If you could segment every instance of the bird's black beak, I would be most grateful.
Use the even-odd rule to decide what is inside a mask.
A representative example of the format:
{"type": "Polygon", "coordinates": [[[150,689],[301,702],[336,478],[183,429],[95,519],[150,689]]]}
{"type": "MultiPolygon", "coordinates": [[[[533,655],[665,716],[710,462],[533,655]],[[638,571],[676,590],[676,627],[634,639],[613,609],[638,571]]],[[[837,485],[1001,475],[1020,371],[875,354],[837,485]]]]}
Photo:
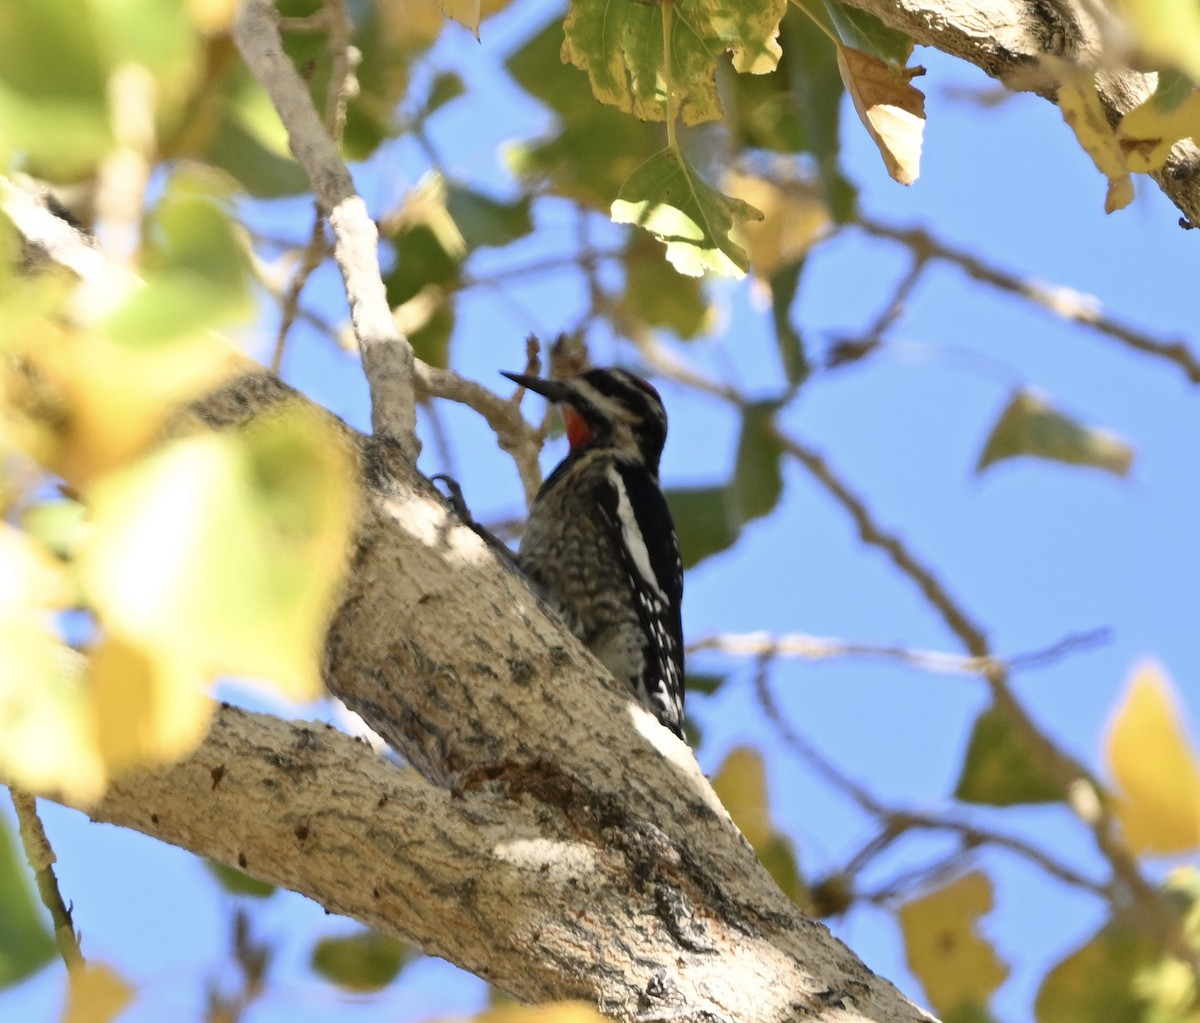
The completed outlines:
{"type": "Polygon", "coordinates": [[[572,393],[569,387],[562,381],[552,380],[504,371],[501,374],[519,385],[545,397],[552,402],[559,402],[570,401],[572,393]]]}

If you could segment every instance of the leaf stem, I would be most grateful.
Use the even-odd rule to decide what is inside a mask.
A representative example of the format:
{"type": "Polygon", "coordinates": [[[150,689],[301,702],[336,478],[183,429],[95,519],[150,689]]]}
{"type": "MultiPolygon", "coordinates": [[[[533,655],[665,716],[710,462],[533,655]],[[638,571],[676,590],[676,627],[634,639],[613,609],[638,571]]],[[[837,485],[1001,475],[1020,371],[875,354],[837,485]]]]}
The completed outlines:
{"type": "Polygon", "coordinates": [[[10,786],[10,794],[18,818],[19,832],[27,860],[34,873],[41,900],[51,915],[54,927],[55,940],[59,953],[68,967],[82,965],[84,960],[72,920],[71,911],[64,901],[52,866],[56,858],[37,811],[34,795],[10,786]]]}
{"type": "Polygon", "coordinates": [[[662,0],[663,42],[663,72],[666,96],[666,108],[665,115],[668,145],[673,152],[678,153],[679,149],[676,134],[677,111],[672,69],[671,37],[672,33],[673,0],[662,0]]]}

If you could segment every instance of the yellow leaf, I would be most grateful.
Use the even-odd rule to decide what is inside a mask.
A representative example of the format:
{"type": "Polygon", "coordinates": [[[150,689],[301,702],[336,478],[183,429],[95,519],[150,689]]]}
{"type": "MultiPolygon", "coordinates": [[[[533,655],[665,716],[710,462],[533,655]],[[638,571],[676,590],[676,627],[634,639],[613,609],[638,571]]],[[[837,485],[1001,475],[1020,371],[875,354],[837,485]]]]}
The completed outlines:
{"type": "Polygon", "coordinates": [[[732,174],[725,179],[725,187],[729,194],[748,203],[762,212],[763,218],[757,221],[747,220],[735,228],[744,238],[753,273],[761,280],[768,280],[782,267],[794,264],[818,241],[823,238],[830,225],[829,210],[814,192],[800,184],[785,188],[763,178],[732,174]]]}
{"type": "Polygon", "coordinates": [[[55,399],[53,426],[55,445],[49,453],[34,452],[49,468],[79,488],[141,453],[156,439],[166,415],[184,401],[216,385],[232,369],[231,350],[213,336],[201,334],[151,346],[135,347],[114,342],[97,331],[57,327],[43,331],[24,352],[55,399]]]}
{"type": "Polygon", "coordinates": [[[193,21],[201,31],[214,34],[230,30],[241,9],[243,0],[187,0],[187,10],[193,21]]]}
{"type": "Polygon", "coordinates": [[[139,765],[175,761],[199,745],[207,730],[214,704],[202,693],[203,679],[192,664],[153,657],[163,648],[141,649],[115,636],[108,636],[93,651],[89,659],[88,686],[93,705],[93,722],[97,736],[97,744],[110,776],[139,765]]]}
{"type": "Polygon", "coordinates": [[[62,568],[18,530],[0,524],[0,774],[33,791],[57,791],[74,800],[89,801],[101,794],[105,780],[102,762],[94,745],[86,696],[79,682],[80,656],[64,646],[54,630],[52,613],[65,604],[71,590],[62,568]]]}
{"type": "Polygon", "coordinates": [[[1075,133],[1081,146],[1091,157],[1099,170],[1110,180],[1104,209],[1109,214],[1128,205],[1133,199],[1133,188],[1125,158],[1116,136],[1108,122],[1096,91],[1094,74],[1074,71],[1064,63],[1058,65],[1061,81],[1059,86],[1057,100],[1064,119],[1075,133]]]}
{"type": "Polygon", "coordinates": [[[1117,130],[1118,143],[1131,170],[1148,173],[1160,169],[1165,163],[1173,145],[1180,140],[1200,137],[1200,90],[1194,92],[1173,110],[1164,111],[1156,96],[1152,96],[1126,114],[1119,123],[1117,130]]]}
{"type": "Polygon", "coordinates": [[[310,699],[320,692],[319,661],[326,627],[336,599],[356,507],[353,462],[334,431],[321,420],[298,409],[280,412],[239,432],[181,440],[96,485],[90,498],[95,529],[80,562],[89,595],[105,628],[178,679],[195,672],[206,678],[223,673],[272,680],[293,698],[310,699]]]}
{"type": "Polygon", "coordinates": [[[911,85],[911,78],[924,73],[922,68],[895,69],[876,56],[840,44],[837,48],[838,68],[847,91],[861,120],[878,147],[890,176],[901,184],[910,185],[918,178],[925,118],[924,94],[911,85]]]}
{"type": "Polygon", "coordinates": [[[972,872],[931,893],[902,905],[899,912],[909,966],[920,979],[933,1006],[939,1015],[948,1015],[957,1010],[971,1006],[984,1007],[991,994],[1008,975],[1008,968],[975,929],[978,918],[990,911],[993,905],[991,882],[983,873],[972,872]]]}
{"type": "Polygon", "coordinates": [[[748,842],[757,849],[768,842],[774,834],[769,812],[764,765],[760,752],[747,747],[740,747],[731,751],[711,780],[713,789],[748,842]]]}
{"type": "Polygon", "coordinates": [[[69,973],[67,1002],[62,1018],[62,1023],[109,1023],[117,1017],[132,1000],[134,993],[133,987],[107,966],[93,963],[82,967],[73,967],[69,973]]]}
{"type": "Polygon", "coordinates": [[[1178,853],[1200,848],[1200,763],[1187,740],[1170,683],[1156,664],[1144,664],[1136,670],[1110,726],[1106,748],[1107,765],[1120,794],[1116,810],[1128,842],[1135,851],[1159,854],[1178,853]]]}
{"type": "Polygon", "coordinates": [[[1153,55],[1165,63],[1178,67],[1193,79],[1200,81],[1200,6],[1193,0],[1124,0],[1116,6],[1122,11],[1133,30],[1142,51],[1153,55]]]}
{"type": "Polygon", "coordinates": [[[479,37],[479,26],[481,18],[481,0],[439,0],[446,15],[453,20],[458,22],[471,31],[477,41],[479,37]]]}

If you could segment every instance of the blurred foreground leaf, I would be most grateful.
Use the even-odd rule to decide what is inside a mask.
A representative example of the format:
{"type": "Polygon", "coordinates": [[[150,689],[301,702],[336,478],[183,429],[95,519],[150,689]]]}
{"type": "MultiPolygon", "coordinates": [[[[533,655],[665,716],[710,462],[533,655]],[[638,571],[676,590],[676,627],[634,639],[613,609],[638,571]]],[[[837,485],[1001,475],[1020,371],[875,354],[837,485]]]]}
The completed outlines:
{"type": "Polygon", "coordinates": [[[40,905],[34,896],[30,873],[14,836],[10,833],[5,821],[0,819],[0,990],[16,983],[33,974],[55,956],[55,943],[40,905]]]}
{"type": "Polygon", "coordinates": [[[1050,970],[1037,995],[1035,1009],[1039,1023],[1074,1023],[1085,1020],[1089,1023],[1124,1023],[1151,1018],[1146,1016],[1146,1002],[1137,993],[1135,980],[1142,971],[1152,967],[1159,956],[1152,940],[1137,923],[1115,917],[1075,951],[1050,970]]]}
{"type": "Polygon", "coordinates": [[[33,791],[60,791],[72,799],[88,800],[98,796],[104,785],[104,770],[96,744],[90,702],[81,681],[83,658],[65,646],[53,626],[53,614],[63,607],[71,592],[66,571],[26,535],[9,526],[0,524],[0,774],[33,791]]]}
{"type": "Polygon", "coordinates": [[[1120,794],[1115,808],[1127,842],[1135,852],[1158,854],[1182,853],[1200,849],[1200,760],[1188,741],[1182,725],[1180,704],[1160,666],[1145,663],[1135,672],[1115,712],[1106,743],[1106,762],[1120,794]]]}
{"type": "Polygon", "coordinates": [[[1106,430],[1082,425],[1028,390],[1019,390],[1013,397],[992,430],[976,467],[977,473],[1004,459],[1025,455],[1075,465],[1094,467],[1122,476],[1127,475],[1134,456],[1132,446],[1106,430]]]}
{"type": "Polygon", "coordinates": [[[106,630],[143,656],[147,671],[159,670],[182,685],[191,670],[206,678],[225,673],[272,680],[290,697],[309,700],[320,691],[319,655],[344,565],[345,545],[355,516],[356,496],[350,457],[331,428],[315,415],[297,408],[259,421],[236,433],[202,436],[177,442],[123,471],[106,477],[90,497],[95,529],[82,563],[88,593],[106,630]]]}
{"type": "Polygon", "coordinates": [[[1009,969],[997,956],[991,945],[976,932],[977,920],[993,908],[992,883],[983,873],[972,872],[928,894],[905,903],[899,910],[899,919],[905,942],[908,963],[921,982],[934,1009],[945,1018],[988,1018],[985,1010],[991,994],[1008,975],[1009,969]]]}

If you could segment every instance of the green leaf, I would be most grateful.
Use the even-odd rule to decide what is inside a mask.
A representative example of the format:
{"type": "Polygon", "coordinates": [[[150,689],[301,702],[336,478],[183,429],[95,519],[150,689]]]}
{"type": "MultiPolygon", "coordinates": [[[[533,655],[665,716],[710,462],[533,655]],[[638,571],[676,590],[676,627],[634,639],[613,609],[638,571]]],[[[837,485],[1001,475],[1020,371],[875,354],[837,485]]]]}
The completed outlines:
{"type": "Polygon", "coordinates": [[[171,180],[148,226],[143,268],[146,284],[118,308],[106,323],[109,338],[132,347],[151,345],[226,323],[250,311],[249,259],[227,209],[221,205],[198,174],[179,173],[171,180]]]}
{"type": "Polygon", "coordinates": [[[773,402],[759,402],[747,406],[743,414],[742,428],[737,451],[734,475],[729,493],[736,522],[744,524],[768,514],[775,508],[782,493],[783,485],[781,463],[783,447],[775,428],[774,419],[779,404],[773,402]]]}
{"type": "MultiPolygon", "coordinates": [[[[705,332],[712,321],[712,310],[706,299],[701,278],[679,275],[662,257],[662,250],[658,243],[644,231],[632,231],[629,235],[623,258],[625,266],[625,291],[621,305],[622,311],[644,326],[667,328],[683,339],[691,339],[705,332]]],[[[627,334],[634,333],[616,324],[618,333],[627,334]]]]}
{"type": "Polygon", "coordinates": [[[87,527],[85,506],[74,500],[53,500],[34,505],[24,512],[21,518],[21,526],[45,548],[60,558],[66,559],[72,556],[86,532],[87,527]]]}
{"type": "Polygon", "coordinates": [[[798,289],[800,277],[804,264],[803,260],[776,270],[769,282],[772,301],[772,318],[779,357],[786,378],[791,388],[799,387],[809,376],[811,368],[802,337],[793,324],[790,313],[798,289]]]}
{"type": "Polygon", "coordinates": [[[1089,1023],[1123,1023],[1146,1019],[1147,1004],[1138,991],[1138,975],[1152,966],[1160,956],[1152,940],[1136,922],[1114,917],[1090,939],[1052,969],[1045,978],[1036,998],[1035,1010],[1038,1023],[1074,1023],[1085,1020],[1089,1023]]]}
{"type": "Polygon", "coordinates": [[[18,853],[18,845],[4,821],[0,818],[0,989],[10,986],[33,974],[55,956],[55,943],[51,932],[44,919],[44,912],[34,898],[28,867],[18,853]]]}
{"type": "Polygon", "coordinates": [[[315,413],[293,405],[240,430],[180,439],[126,469],[108,474],[89,493],[94,531],[80,569],[98,616],[114,639],[115,662],[139,660],[150,682],[169,686],[158,693],[158,703],[195,684],[192,674],[268,679],[296,699],[311,699],[320,693],[320,652],[344,571],[346,547],[357,514],[352,456],[332,427],[315,413]]]}
{"type": "Polygon", "coordinates": [[[276,892],[276,886],[252,877],[239,870],[214,861],[206,861],[205,864],[221,887],[227,892],[234,895],[260,899],[267,898],[276,892]]]}
{"type": "Polygon", "coordinates": [[[1063,798],[1063,792],[1038,765],[1036,754],[1023,730],[1002,707],[992,707],[981,714],[975,722],[954,796],[964,802],[1003,806],[1059,801],[1063,798]]]}
{"type": "Polygon", "coordinates": [[[107,94],[109,69],[102,37],[92,4],[86,0],[7,0],[0,4],[0,166],[20,153],[32,174],[53,181],[69,181],[89,173],[112,144],[107,94]]]}
{"type": "Polygon", "coordinates": [[[1190,97],[1197,87],[1191,78],[1175,69],[1167,68],[1158,71],[1156,88],[1152,100],[1159,111],[1164,114],[1177,110],[1190,97]]]}
{"type": "Polygon", "coordinates": [[[432,114],[450,102],[466,93],[466,86],[461,77],[453,72],[440,72],[434,78],[425,101],[424,112],[425,116],[432,114]]]}
{"type": "Polygon", "coordinates": [[[451,184],[446,189],[446,208],[462,235],[469,251],[482,246],[502,246],[527,235],[533,230],[530,198],[526,197],[512,203],[503,203],[464,186],[451,184]]]}
{"type": "Polygon", "coordinates": [[[791,8],[780,24],[779,37],[783,45],[783,54],[773,75],[734,75],[729,83],[735,114],[733,125],[745,144],[780,153],[810,153],[820,158],[836,157],[838,150],[838,109],[843,89],[832,42],[801,10],[791,8]]]}
{"type": "Polygon", "coordinates": [[[712,695],[724,684],[728,676],[719,674],[698,673],[688,670],[686,680],[686,685],[689,693],[699,693],[705,695],[712,695]]]}
{"type": "Polygon", "coordinates": [[[874,15],[842,3],[838,0],[822,0],[843,43],[901,66],[906,64],[913,51],[914,43],[911,37],[886,25],[874,15]]]}
{"type": "Polygon", "coordinates": [[[667,490],[665,495],[677,530],[684,568],[691,568],[707,557],[729,548],[737,539],[739,528],[730,518],[727,487],[711,487],[667,490]]]}
{"type": "Polygon", "coordinates": [[[594,96],[643,120],[664,120],[665,112],[664,82],[670,79],[683,121],[688,124],[720,118],[722,113],[716,87],[717,56],[730,49],[738,71],[760,74],[773,70],[782,52],[775,37],[787,0],[677,0],[672,6],[669,74],[664,67],[663,6],[654,4],[614,3],[609,0],[574,0],[564,26],[563,59],[587,71],[594,96]]]}
{"type": "Polygon", "coordinates": [[[981,472],[989,466],[1004,459],[1026,455],[1068,464],[1099,468],[1120,476],[1127,475],[1134,456],[1133,447],[1111,432],[1095,427],[1085,426],[1051,406],[1039,396],[1027,390],[1017,391],[993,428],[976,467],[976,472],[981,472]]]}
{"type": "MultiPolygon", "coordinates": [[[[408,94],[413,65],[437,40],[444,23],[440,10],[431,3],[377,3],[357,5],[355,44],[363,56],[355,71],[357,89],[347,106],[343,147],[349,160],[361,161],[373,154],[382,142],[397,135],[400,126],[395,111],[408,94]]],[[[318,109],[323,109],[328,79],[327,47],[322,36],[316,36],[322,50],[320,55],[325,74],[314,78],[318,109]]]]}
{"type": "Polygon", "coordinates": [[[556,134],[541,141],[513,146],[507,152],[507,159],[517,175],[527,180],[544,181],[554,192],[607,212],[622,183],[655,151],[664,144],[663,127],[644,123],[596,102],[585,75],[560,59],[563,35],[561,21],[553,20],[507,60],[507,68],[523,89],[556,112],[561,123],[556,134]]]}
{"type": "Polygon", "coordinates": [[[322,938],[315,946],[311,958],[311,967],[325,979],[341,987],[358,992],[378,991],[392,982],[412,956],[407,946],[399,940],[370,929],[364,929],[352,935],[322,938]]]}
{"type": "Polygon", "coordinates": [[[762,218],[762,214],[748,203],[722,194],[708,185],[681,155],[668,148],[647,160],[625,183],[611,209],[614,222],[638,224],[667,244],[667,257],[679,272],[698,277],[707,269],[729,276],[742,277],[750,263],[745,251],[732,241],[730,234],[735,224],[762,218]]]}

